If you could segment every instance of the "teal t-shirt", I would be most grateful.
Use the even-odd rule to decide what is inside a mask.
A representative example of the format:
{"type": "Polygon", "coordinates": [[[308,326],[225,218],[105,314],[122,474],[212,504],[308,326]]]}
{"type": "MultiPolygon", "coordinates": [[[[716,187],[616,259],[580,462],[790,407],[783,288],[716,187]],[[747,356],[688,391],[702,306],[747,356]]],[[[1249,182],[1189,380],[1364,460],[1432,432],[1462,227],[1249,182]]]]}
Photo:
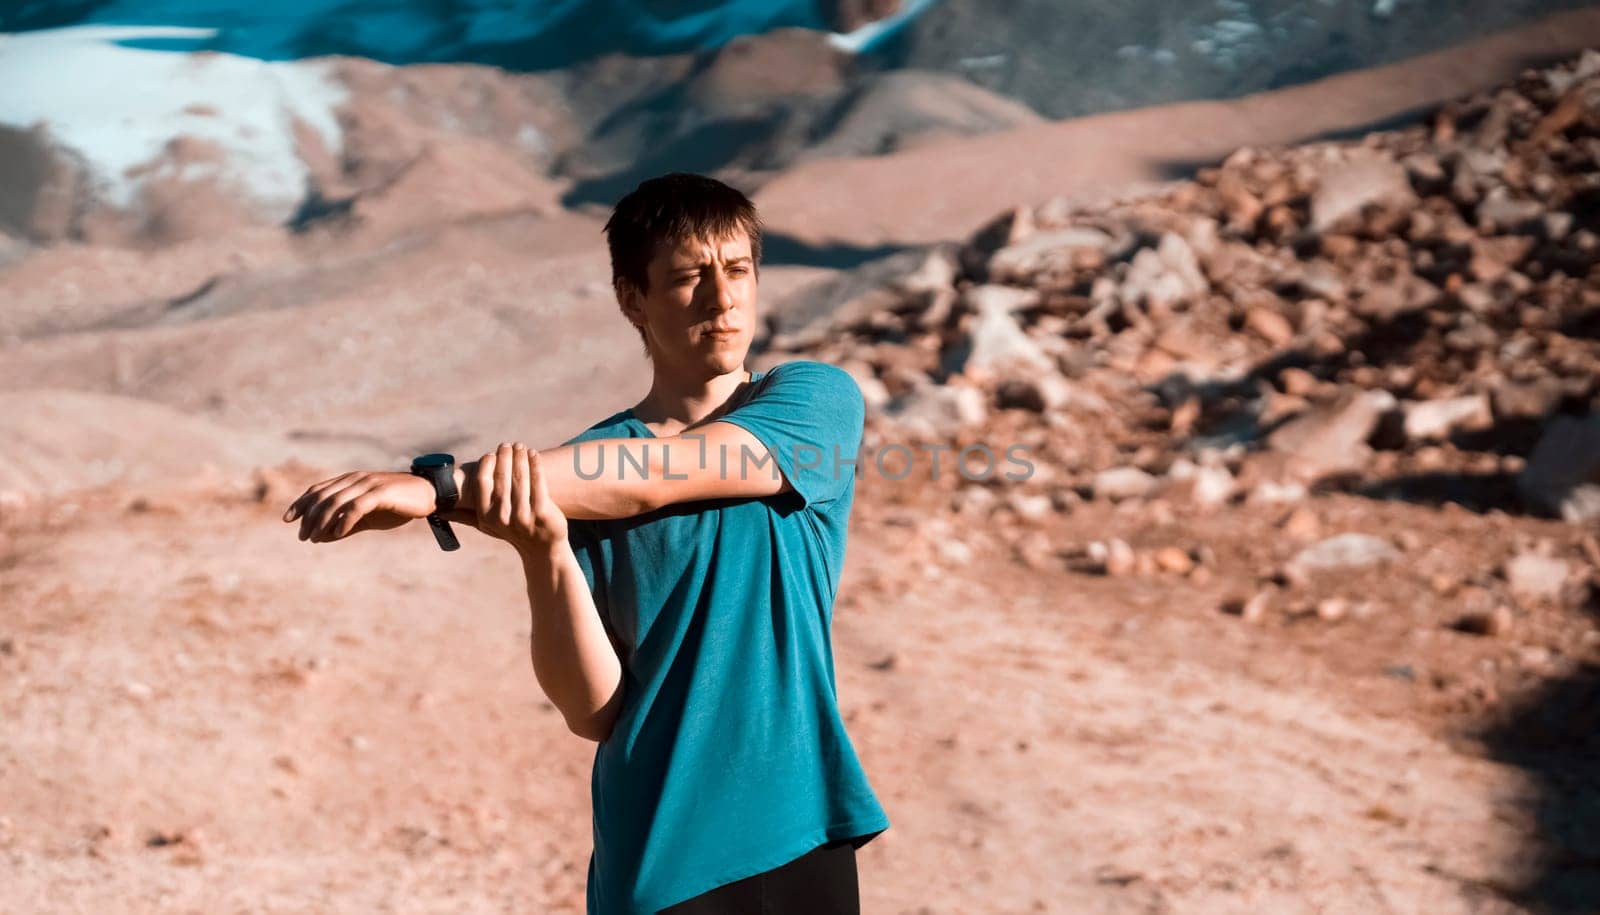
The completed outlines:
{"type": "MultiPolygon", "coordinates": [[[[623,654],[623,700],[612,734],[597,745],[591,782],[594,848],[588,871],[587,915],[631,915],[654,912],[722,885],[783,865],[827,841],[851,838],[858,847],[890,826],[852,746],[838,710],[830,636],[833,605],[844,557],[865,408],[859,388],[847,371],[824,363],[798,360],[755,374],[720,421],[740,425],[761,441],[777,464],[794,489],[774,496],[681,503],[627,519],[569,521],[569,538],[607,628],[623,654]]],[[[656,437],[629,409],[606,418],[568,441],[656,437]]],[[[578,449],[579,470],[593,476],[602,451],[578,449]]],[[[616,480],[617,451],[608,451],[599,472],[616,480]]],[[[740,455],[726,455],[728,474],[738,474],[740,455]]],[[[707,467],[719,467],[719,456],[707,449],[707,467]]],[[[748,472],[772,472],[747,458],[748,472]]]]}

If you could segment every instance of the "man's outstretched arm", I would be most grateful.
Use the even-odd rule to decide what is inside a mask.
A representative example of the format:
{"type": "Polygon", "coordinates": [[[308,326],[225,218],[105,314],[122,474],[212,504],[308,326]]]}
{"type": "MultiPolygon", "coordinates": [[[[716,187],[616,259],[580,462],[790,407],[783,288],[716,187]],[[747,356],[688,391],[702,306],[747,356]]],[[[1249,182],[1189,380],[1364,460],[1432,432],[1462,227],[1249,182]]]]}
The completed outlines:
{"type": "MultiPolygon", "coordinates": [[[[754,434],[734,423],[714,421],[669,437],[597,439],[540,451],[540,461],[549,493],[566,517],[576,519],[609,519],[631,517],[671,504],[717,498],[759,498],[791,489],[768,450],[754,434]]],[[[479,492],[492,492],[494,481],[481,478],[479,460],[457,466],[458,506],[470,510],[479,503],[479,492]]]]}

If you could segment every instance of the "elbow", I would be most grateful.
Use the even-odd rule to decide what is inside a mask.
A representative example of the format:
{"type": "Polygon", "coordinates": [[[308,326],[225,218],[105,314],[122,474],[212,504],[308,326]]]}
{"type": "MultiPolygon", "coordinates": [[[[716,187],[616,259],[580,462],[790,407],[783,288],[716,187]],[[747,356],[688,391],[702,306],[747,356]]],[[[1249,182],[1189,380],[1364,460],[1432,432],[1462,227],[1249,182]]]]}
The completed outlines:
{"type": "Polygon", "coordinates": [[[668,503],[659,498],[659,493],[655,487],[641,487],[634,495],[630,503],[631,516],[642,515],[656,510],[663,507],[668,503]]]}
{"type": "Polygon", "coordinates": [[[597,742],[604,742],[611,733],[621,709],[621,688],[619,683],[603,706],[586,714],[572,715],[565,718],[569,731],[580,737],[597,742]]]}
{"type": "Polygon", "coordinates": [[[604,742],[610,734],[614,721],[603,720],[597,715],[585,720],[567,721],[569,731],[579,737],[596,742],[604,742]]]}

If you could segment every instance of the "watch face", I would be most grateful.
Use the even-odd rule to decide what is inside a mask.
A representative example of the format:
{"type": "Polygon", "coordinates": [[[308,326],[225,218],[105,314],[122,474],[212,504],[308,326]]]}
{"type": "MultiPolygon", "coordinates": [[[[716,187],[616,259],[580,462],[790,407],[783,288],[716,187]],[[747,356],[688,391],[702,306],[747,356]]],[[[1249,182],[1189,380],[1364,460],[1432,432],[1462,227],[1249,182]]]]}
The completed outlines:
{"type": "Polygon", "coordinates": [[[430,453],[416,457],[412,464],[413,468],[424,469],[436,467],[451,467],[454,463],[453,455],[446,453],[430,453]]]}

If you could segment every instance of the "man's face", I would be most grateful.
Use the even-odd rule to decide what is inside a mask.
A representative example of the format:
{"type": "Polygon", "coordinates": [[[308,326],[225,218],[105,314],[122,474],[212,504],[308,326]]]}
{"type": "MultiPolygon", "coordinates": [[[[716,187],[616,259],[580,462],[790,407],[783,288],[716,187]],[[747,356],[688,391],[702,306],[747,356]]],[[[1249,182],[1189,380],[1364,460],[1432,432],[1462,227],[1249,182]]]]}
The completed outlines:
{"type": "Polygon", "coordinates": [[[738,229],[732,236],[716,239],[695,239],[660,245],[648,269],[649,293],[642,295],[630,289],[624,307],[629,319],[644,326],[647,342],[657,365],[709,377],[741,370],[756,327],[757,282],[748,234],[738,229]]]}

